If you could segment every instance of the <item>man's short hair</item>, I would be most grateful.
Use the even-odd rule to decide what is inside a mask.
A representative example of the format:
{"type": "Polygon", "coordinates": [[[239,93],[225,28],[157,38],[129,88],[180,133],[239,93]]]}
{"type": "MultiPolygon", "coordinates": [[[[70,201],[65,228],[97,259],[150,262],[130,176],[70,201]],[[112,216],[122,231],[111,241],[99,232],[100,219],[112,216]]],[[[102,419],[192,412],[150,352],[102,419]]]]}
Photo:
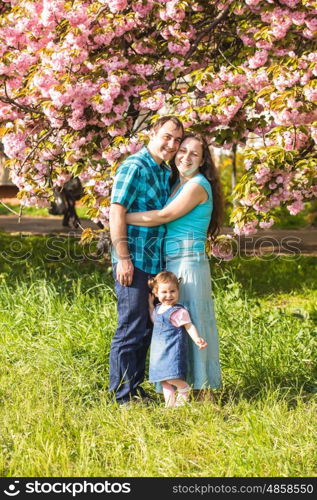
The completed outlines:
{"type": "Polygon", "coordinates": [[[172,115],[166,115],[157,119],[154,123],[151,128],[156,132],[167,122],[170,121],[175,125],[177,129],[181,129],[184,135],[184,127],[181,121],[176,116],[172,115]]]}

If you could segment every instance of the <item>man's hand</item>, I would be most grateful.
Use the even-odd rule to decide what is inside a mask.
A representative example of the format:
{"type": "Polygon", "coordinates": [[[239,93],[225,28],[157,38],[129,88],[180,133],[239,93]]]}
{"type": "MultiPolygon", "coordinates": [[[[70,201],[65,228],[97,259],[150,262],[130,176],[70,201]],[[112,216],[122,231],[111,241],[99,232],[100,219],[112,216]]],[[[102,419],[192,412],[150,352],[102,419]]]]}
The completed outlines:
{"type": "Polygon", "coordinates": [[[118,261],[116,271],[116,276],[117,280],[121,285],[125,286],[129,286],[132,284],[134,271],[134,267],[132,261],[129,259],[122,259],[118,261]]]}

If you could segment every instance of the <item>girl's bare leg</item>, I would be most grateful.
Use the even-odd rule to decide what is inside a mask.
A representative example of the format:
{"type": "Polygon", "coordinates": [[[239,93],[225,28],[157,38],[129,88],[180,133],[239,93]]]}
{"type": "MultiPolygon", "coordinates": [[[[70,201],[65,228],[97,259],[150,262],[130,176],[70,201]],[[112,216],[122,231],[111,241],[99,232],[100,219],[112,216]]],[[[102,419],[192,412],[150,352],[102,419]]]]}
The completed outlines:
{"type": "Polygon", "coordinates": [[[169,383],[169,381],[162,381],[161,383],[163,391],[163,393],[165,401],[165,407],[174,407],[175,405],[175,390],[172,384],[169,383]]]}
{"type": "Polygon", "coordinates": [[[189,400],[189,399],[191,388],[187,383],[187,382],[181,379],[170,379],[172,380],[168,380],[168,383],[176,387],[178,392],[175,404],[175,406],[182,406],[186,404],[189,400]]]}

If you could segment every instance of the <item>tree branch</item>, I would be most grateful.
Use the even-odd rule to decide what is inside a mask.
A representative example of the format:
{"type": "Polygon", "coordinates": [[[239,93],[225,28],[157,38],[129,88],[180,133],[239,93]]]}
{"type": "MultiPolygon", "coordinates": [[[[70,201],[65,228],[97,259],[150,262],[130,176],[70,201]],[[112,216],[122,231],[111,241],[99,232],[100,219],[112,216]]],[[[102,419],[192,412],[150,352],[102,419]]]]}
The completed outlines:
{"type": "Polygon", "coordinates": [[[18,103],[13,99],[9,97],[7,90],[6,83],[5,79],[4,81],[4,86],[5,96],[7,97],[0,96],[0,100],[3,102],[11,104],[21,110],[25,112],[28,112],[34,114],[39,114],[44,115],[44,112],[35,109],[28,106],[22,105],[18,103]]]}
{"type": "Polygon", "coordinates": [[[6,204],[1,200],[0,199],[0,204],[2,205],[8,210],[14,214],[18,216],[20,214],[14,210],[6,204]]]}
{"type": "Polygon", "coordinates": [[[187,54],[186,53],[185,61],[190,58],[197,48],[199,43],[204,37],[206,35],[215,27],[224,20],[227,16],[230,9],[229,5],[218,17],[211,22],[209,26],[200,33],[195,41],[195,42],[187,54]]]}
{"type": "Polygon", "coordinates": [[[45,134],[39,140],[23,161],[23,162],[20,168],[22,169],[25,164],[32,155],[42,141],[46,139],[52,132],[52,129],[48,129],[50,130],[45,134]]]}
{"type": "MultiPolygon", "coordinates": [[[[145,121],[154,113],[150,111],[148,112],[147,112],[145,116],[143,117],[145,118],[142,118],[140,123],[138,124],[136,129],[132,130],[131,135],[132,135],[138,132],[145,121]]],[[[136,123],[137,119],[135,122],[136,123]]]]}

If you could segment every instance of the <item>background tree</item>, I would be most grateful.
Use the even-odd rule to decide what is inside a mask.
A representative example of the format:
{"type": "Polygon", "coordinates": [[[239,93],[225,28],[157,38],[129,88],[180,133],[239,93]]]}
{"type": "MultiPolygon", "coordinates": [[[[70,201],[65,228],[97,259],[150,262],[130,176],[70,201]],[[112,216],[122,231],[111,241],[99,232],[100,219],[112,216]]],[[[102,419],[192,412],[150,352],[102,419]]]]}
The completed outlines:
{"type": "Polygon", "coordinates": [[[237,144],[245,144],[246,172],[236,187],[235,195],[239,203],[232,216],[236,234],[251,234],[258,227],[268,227],[273,224],[272,210],[284,203],[292,215],[302,210],[305,200],[316,196],[317,72],[316,34],[317,30],[317,2],[312,0],[243,0],[235,1],[144,0],[137,2],[125,0],[8,0],[0,2],[0,132],[14,182],[18,185],[23,204],[46,203],[54,188],[62,185],[72,176],[79,176],[85,184],[84,203],[90,207],[90,215],[103,223],[107,222],[111,176],[124,156],[139,150],[146,138],[146,127],[161,109],[180,115],[186,126],[209,135],[211,144],[230,148],[237,144]],[[250,133],[253,138],[252,145],[248,148],[250,133]],[[261,139],[256,147],[255,136],[261,139]]]}

